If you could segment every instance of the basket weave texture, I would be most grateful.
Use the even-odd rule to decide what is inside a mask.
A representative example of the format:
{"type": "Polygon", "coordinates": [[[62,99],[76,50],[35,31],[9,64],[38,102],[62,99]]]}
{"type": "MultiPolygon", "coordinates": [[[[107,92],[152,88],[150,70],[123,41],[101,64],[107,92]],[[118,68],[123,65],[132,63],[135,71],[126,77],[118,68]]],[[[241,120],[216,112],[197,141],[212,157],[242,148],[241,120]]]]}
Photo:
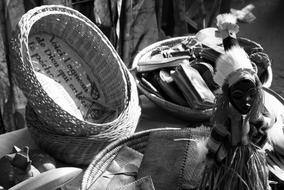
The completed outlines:
{"type": "MultiPolygon", "coordinates": [[[[144,131],[138,132],[129,137],[126,137],[118,140],[110,144],[95,156],[93,160],[86,170],[83,177],[81,188],[82,190],[86,190],[90,188],[93,183],[103,174],[111,162],[112,162],[119,151],[119,150],[125,146],[127,146],[143,154],[147,146],[150,134],[153,132],[162,131],[166,131],[170,133],[174,131],[180,130],[182,129],[176,128],[155,128],[157,129],[152,129],[144,131]]],[[[208,129],[200,130],[197,128],[187,128],[189,129],[191,134],[197,138],[203,138],[208,136],[209,135],[209,131],[208,129]]]]}
{"type": "Polygon", "coordinates": [[[99,140],[95,137],[89,136],[85,137],[73,136],[62,135],[58,134],[54,134],[42,129],[47,125],[43,120],[38,117],[33,109],[29,103],[26,108],[26,116],[27,126],[34,140],[38,146],[51,155],[57,160],[70,164],[75,165],[89,165],[95,155],[111,142],[99,140]]]}
{"type": "MultiPolygon", "coordinates": [[[[134,79],[109,41],[94,23],[79,12],[70,8],[58,5],[49,5],[34,8],[23,15],[16,28],[12,42],[12,52],[14,57],[13,70],[17,83],[24,93],[37,117],[38,122],[29,122],[29,126],[34,134],[38,134],[41,138],[36,137],[42,146],[49,146],[50,142],[61,144],[55,151],[60,152],[61,145],[69,146],[71,152],[81,148],[88,153],[90,149],[83,146],[84,140],[94,146],[95,142],[101,145],[131,134],[135,131],[141,112],[136,84],[134,79]],[[75,137],[81,140],[74,140],[73,145],[71,142],[75,137]],[[71,143],[67,144],[69,138],[71,143]]],[[[75,162],[80,164],[80,161],[70,158],[69,163],[75,162]]],[[[99,146],[92,149],[99,150],[99,146]]]]}
{"type": "MultiPolygon", "coordinates": [[[[139,67],[139,62],[147,62],[152,52],[160,48],[165,46],[170,48],[177,45],[182,43],[185,40],[189,38],[196,38],[193,34],[192,36],[187,36],[175,37],[157,42],[150,45],[145,48],[136,55],[133,62],[131,69],[136,81],[139,90],[143,94],[148,98],[154,103],[163,109],[181,119],[189,121],[200,121],[209,120],[213,112],[213,108],[205,109],[194,109],[187,106],[183,106],[167,100],[156,95],[151,92],[141,84],[141,82],[138,76],[139,67]]],[[[261,45],[249,39],[240,37],[238,39],[240,46],[242,46],[248,54],[255,52],[264,51],[261,45]]]]}

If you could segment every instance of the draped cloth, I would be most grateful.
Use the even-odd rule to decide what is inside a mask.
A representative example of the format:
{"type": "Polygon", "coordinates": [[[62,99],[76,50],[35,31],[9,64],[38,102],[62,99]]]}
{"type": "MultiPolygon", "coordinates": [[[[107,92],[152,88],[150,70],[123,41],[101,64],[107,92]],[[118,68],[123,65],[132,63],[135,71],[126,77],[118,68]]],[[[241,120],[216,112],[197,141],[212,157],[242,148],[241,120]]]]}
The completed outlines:
{"type": "Polygon", "coordinates": [[[94,9],[95,23],[103,30],[110,40],[127,66],[130,67],[135,55],[141,50],[147,46],[158,40],[158,30],[155,6],[156,1],[152,0],[118,0],[114,1],[110,0],[94,0],[94,9]]]}
{"type": "Polygon", "coordinates": [[[193,189],[199,186],[204,168],[205,164],[204,163],[203,155],[200,150],[200,146],[198,144],[206,139],[209,133],[209,129],[201,127],[197,127],[196,129],[184,129],[173,131],[162,131],[152,132],[150,135],[138,173],[137,178],[139,179],[147,176],[151,176],[154,186],[156,190],[188,189],[193,189]]]}
{"type": "Polygon", "coordinates": [[[94,0],[94,21],[106,35],[110,40],[129,69],[135,56],[139,51],[155,42],[165,39],[172,36],[179,36],[188,35],[192,33],[196,33],[200,28],[211,26],[215,17],[219,12],[222,1],[218,0],[211,1],[207,0],[199,1],[201,0],[161,0],[157,1],[153,0],[94,0]]]}

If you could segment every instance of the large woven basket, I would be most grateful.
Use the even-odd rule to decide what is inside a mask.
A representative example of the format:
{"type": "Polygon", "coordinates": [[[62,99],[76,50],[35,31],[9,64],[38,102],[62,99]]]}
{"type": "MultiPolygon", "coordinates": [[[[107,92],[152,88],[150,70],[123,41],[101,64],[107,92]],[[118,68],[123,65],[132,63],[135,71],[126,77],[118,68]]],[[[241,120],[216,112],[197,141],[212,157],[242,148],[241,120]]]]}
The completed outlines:
{"type": "MultiPolygon", "coordinates": [[[[203,109],[199,110],[190,108],[190,107],[179,105],[175,103],[162,98],[151,92],[146,88],[144,86],[141,82],[138,76],[139,72],[139,62],[147,62],[149,59],[149,57],[154,50],[157,50],[157,48],[165,46],[170,47],[176,46],[177,44],[181,44],[181,42],[189,38],[195,38],[195,36],[183,36],[179,37],[176,37],[156,42],[148,46],[138,53],[134,59],[131,70],[136,80],[137,85],[139,90],[148,98],[154,103],[168,112],[172,114],[177,117],[187,121],[200,121],[207,120],[211,117],[212,113],[212,109],[203,109]]],[[[246,38],[238,38],[239,43],[249,54],[253,52],[264,51],[260,44],[246,38]]],[[[270,77],[272,77],[272,72],[270,67],[269,73],[270,71],[270,77]]]]}
{"type": "Polygon", "coordinates": [[[140,114],[137,89],[134,79],[109,41],[98,28],[88,19],[79,12],[67,7],[55,5],[37,7],[24,14],[19,22],[15,31],[15,37],[13,40],[13,51],[15,59],[13,66],[16,79],[18,84],[23,91],[40,120],[43,120],[46,124],[41,129],[46,132],[58,135],[81,136],[79,137],[92,135],[93,138],[110,141],[121,137],[133,133],[136,127],[140,114]]]}

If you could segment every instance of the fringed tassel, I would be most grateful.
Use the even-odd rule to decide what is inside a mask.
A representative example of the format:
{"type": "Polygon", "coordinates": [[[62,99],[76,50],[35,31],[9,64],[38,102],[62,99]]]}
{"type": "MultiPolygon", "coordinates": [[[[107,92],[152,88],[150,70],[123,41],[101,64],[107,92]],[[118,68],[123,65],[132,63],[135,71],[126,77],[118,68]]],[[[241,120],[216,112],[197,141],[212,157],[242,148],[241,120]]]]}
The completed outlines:
{"type": "Polygon", "coordinates": [[[228,156],[224,162],[220,165],[216,164],[212,166],[205,169],[202,180],[200,186],[200,190],[237,190],[269,190],[268,177],[268,169],[265,154],[259,150],[259,148],[252,144],[248,144],[250,145],[236,147],[228,156]]]}

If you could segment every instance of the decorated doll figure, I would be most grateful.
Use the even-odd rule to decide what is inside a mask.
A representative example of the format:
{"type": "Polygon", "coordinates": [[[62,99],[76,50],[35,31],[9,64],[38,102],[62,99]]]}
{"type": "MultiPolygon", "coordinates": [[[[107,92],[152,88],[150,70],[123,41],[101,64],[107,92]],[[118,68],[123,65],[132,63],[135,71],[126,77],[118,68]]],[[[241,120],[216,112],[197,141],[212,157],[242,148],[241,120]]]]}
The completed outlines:
{"type": "Polygon", "coordinates": [[[267,138],[267,129],[273,125],[275,118],[264,108],[262,85],[252,64],[247,54],[238,44],[236,39],[236,35],[238,28],[229,15],[230,19],[227,19],[226,15],[217,16],[217,21],[218,27],[223,38],[225,53],[219,57],[216,63],[216,71],[214,76],[214,80],[218,85],[222,87],[220,93],[217,97],[216,108],[212,120],[213,128],[210,136],[207,142],[207,166],[204,172],[201,184],[200,189],[221,189],[240,190],[244,189],[257,190],[265,190],[269,189],[268,178],[268,170],[265,155],[261,150],[261,146],[263,146],[267,138]]]}

